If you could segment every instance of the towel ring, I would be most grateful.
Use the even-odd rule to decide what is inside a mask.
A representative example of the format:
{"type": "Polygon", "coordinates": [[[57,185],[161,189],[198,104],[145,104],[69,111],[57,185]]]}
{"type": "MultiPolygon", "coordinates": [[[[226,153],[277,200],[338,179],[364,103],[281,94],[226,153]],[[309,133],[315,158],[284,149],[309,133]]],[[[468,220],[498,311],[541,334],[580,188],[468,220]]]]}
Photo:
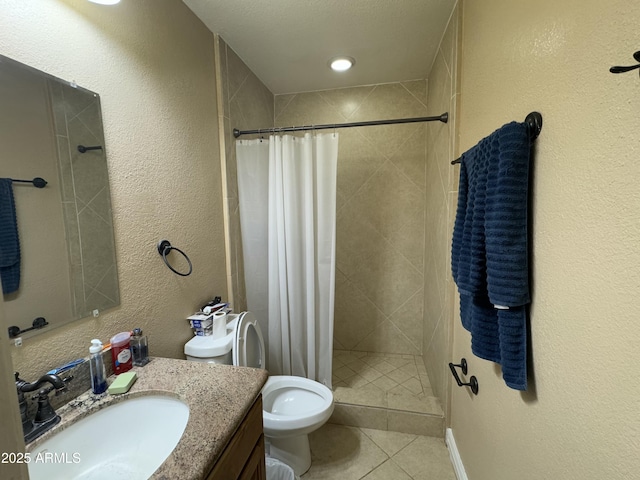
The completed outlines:
{"type": "Polygon", "coordinates": [[[188,276],[192,273],[193,269],[192,263],[187,255],[183,251],[176,247],[172,246],[168,240],[161,240],[157,245],[158,252],[162,257],[164,262],[169,269],[178,275],[183,276],[188,276]],[[176,270],[171,266],[167,260],[167,256],[172,250],[176,250],[179,253],[185,258],[188,263],[189,267],[189,271],[187,273],[183,273],[176,270]]]}

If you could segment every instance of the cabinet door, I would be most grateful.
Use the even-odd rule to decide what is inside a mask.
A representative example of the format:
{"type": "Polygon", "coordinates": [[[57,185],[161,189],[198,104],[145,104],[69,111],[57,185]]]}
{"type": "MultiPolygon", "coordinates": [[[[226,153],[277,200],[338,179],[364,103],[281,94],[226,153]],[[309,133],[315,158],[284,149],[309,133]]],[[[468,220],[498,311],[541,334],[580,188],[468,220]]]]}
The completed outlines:
{"type": "Polygon", "coordinates": [[[239,479],[240,480],[266,480],[265,453],[264,437],[261,436],[246,464],[244,469],[239,479]]]}
{"type": "Polygon", "coordinates": [[[207,480],[232,480],[241,479],[266,480],[265,457],[262,414],[262,399],[260,394],[229,442],[222,454],[207,477],[207,480]]]}

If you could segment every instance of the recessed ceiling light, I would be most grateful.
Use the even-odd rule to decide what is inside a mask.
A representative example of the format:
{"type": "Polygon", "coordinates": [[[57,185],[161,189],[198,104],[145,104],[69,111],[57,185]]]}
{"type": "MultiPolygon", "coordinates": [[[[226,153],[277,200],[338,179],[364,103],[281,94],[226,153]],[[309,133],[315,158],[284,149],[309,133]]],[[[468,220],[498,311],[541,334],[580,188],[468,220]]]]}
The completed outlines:
{"type": "Polygon", "coordinates": [[[89,0],[90,2],[103,5],[112,5],[116,4],[120,2],[120,0],[89,0]]]}
{"type": "Polygon", "coordinates": [[[336,57],[330,60],[329,64],[331,69],[338,72],[343,72],[351,68],[355,64],[355,60],[351,57],[342,56],[340,57],[336,57]]]}

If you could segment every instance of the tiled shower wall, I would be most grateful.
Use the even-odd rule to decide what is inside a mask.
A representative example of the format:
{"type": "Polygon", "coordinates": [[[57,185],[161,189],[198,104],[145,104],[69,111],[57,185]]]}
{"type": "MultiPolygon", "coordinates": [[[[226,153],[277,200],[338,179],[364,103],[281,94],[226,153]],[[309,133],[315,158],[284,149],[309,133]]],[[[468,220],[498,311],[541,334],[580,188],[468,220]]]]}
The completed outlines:
{"type": "MultiPolygon", "coordinates": [[[[379,352],[418,355],[422,353],[423,324],[425,209],[426,124],[422,123],[340,129],[337,187],[337,240],[334,348],[344,350],[379,352]]],[[[275,96],[275,126],[325,124],[423,116],[427,115],[427,85],[425,80],[275,96]]]]}
{"type": "Polygon", "coordinates": [[[459,167],[449,164],[455,157],[456,143],[456,109],[459,92],[456,80],[457,74],[458,22],[459,5],[454,11],[440,46],[429,76],[429,116],[446,111],[450,112],[448,124],[428,123],[427,128],[426,214],[425,219],[426,230],[425,245],[425,285],[423,356],[434,394],[447,406],[447,391],[446,386],[450,356],[450,329],[454,308],[454,286],[450,267],[451,235],[457,202],[459,167]]]}
{"type": "Polygon", "coordinates": [[[234,297],[234,307],[238,312],[246,308],[246,301],[239,222],[235,146],[231,129],[347,122],[435,115],[448,111],[451,122],[340,129],[337,196],[337,246],[336,299],[334,341],[336,349],[423,355],[433,382],[434,394],[443,395],[448,344],[448,320],[453,309],[452,287],[449,270],[450,228],[457,192],[457,168],[448,165],[453,156],[453,121],[455,117],[455,72],[457,40],[457,8],[433,66],[428,87],[425,80],[274,96],[270,92],[220,37],[218,45],[222,107],[220,111],[227,183],[226,198],[228,204],[230,280],[234,297]],[[431,100],[427,109],[427,92],[431,100]]]}
{"type": "MultiPolygon", "coordinates": [[[[228,217],[227,226],[228,230],[225,234],[227,245],[227,260],[228,288],[233,308],[237,313],[247,309],[240,227],[235,142],[232,129],[253,129],[273,126],[274,96],[237,55],[220,37],[216,37],[217,52],[216,57],[217,77],[221,79],[219,83],[218,100],[219,123],[224,130],[220,133],[222,172],[226,187],[223,191],[226,203],[225,212],[228,217]]],[[[243,139],[252,137],[243,135],[243,139]]]]}

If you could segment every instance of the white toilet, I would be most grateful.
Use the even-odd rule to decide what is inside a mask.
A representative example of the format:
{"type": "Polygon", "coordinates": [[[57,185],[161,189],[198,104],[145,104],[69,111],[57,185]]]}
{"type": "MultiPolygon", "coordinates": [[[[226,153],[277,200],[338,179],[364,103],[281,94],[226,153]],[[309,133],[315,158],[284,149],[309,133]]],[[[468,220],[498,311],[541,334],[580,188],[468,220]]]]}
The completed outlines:
{"type": "MultiPolygon", "coordinates": [[[[331,390],[318,382],[303,377],[291,376],[270,376],[262,390],[264,431],[270,455],[288,465],[300,476],[309,469],[311,462],[308,435],[326,422],[333,412],[334,404],[331,390]]],[[[261,368],[265,366],[265,350],[263,337],[255,316],[250,312],[244,312],[238,315],[231,315],[227,324],[227,335],[221,338],[205,337],[195,337],[185,344],[184,350],[187,360],[261,368]]]]}

